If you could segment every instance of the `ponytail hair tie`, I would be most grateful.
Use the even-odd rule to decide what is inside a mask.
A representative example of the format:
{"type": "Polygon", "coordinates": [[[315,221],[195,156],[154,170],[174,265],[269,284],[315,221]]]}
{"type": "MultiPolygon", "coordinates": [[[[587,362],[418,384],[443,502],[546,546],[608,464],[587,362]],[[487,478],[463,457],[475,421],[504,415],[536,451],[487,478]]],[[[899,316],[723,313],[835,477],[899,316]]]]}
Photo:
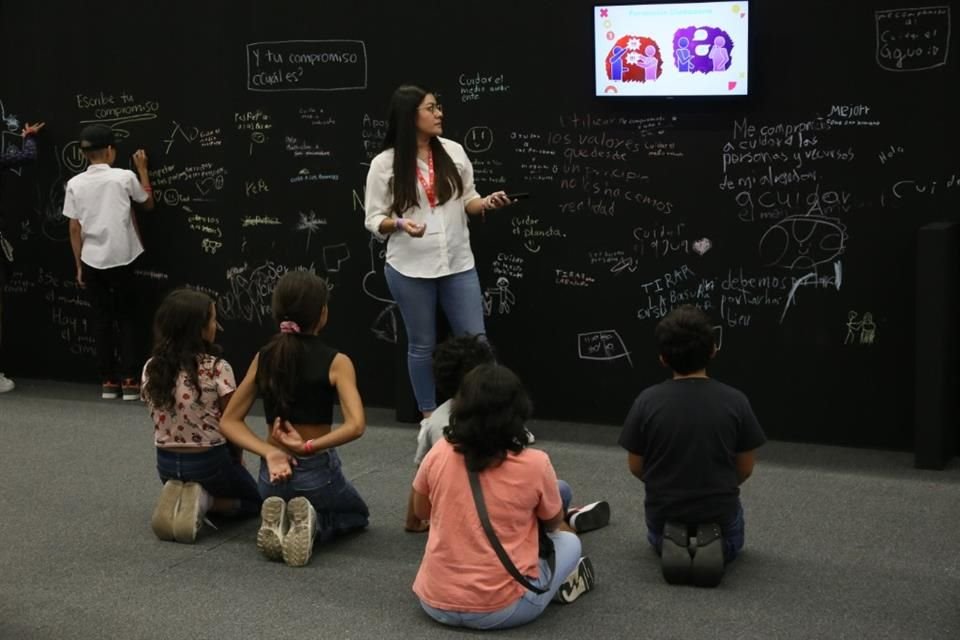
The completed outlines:
{"type": "Polygon", "coordinates": [[[287,334],[297,334],[301,333],[301,328],[296,322],[287,320],[289,321],[282,321],[280,324],[280,332],[287,334]]]}

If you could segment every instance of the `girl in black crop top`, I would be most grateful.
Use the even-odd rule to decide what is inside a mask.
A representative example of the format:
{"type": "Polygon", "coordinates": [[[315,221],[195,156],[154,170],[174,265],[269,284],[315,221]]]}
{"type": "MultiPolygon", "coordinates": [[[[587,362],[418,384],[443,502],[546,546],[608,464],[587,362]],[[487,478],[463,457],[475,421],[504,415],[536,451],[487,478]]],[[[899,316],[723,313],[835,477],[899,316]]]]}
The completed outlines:
{"type": "Polygon", "coordinates": [[[315,538],[326,541],[338,534],[367,527],[369,514],[367,506],[351,483],[344,477],[336,447],[359,438],[365,430],[365,417],[352,362],[347,356],[324,344],[317,335],[327,322],[328,290],[325,281],[310,272],[297,271],[284,274],[273,291],[273,314],[280,330],[256,356],[220,422],[240,428],[258,393],[262,396],[270,431],[269,442],[284,449],[296,460],[291,481],[283,485],[271,485],[266,467],[262,461],[258,488],[265,499],[261,510],[262,522],[257,538],[258,549],[270,559],[282,559],[290,566],[302,566],[309,562],[315,538]],[[344,423],[332,429],[334,397],[338,398],[344,423]]]}

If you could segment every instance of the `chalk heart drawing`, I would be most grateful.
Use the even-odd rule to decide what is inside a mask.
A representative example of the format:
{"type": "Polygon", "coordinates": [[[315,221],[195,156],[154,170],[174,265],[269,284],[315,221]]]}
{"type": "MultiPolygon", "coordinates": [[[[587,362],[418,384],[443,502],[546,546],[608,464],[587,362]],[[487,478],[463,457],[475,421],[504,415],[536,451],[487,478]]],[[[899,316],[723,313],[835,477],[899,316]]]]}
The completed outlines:
{"type": "Polygon", "coordinates": [[[709,251],[712,247],[712,242],[707,238],[703,238],[698,240],[693,243],[693,249],[698,255],[702,256],[709,251]]]}
{"type": "Polygon", "coordinates": [[[728,90],[732,90],[731,91],[736,88],[737,84],[737,82],[735,81],[729,81],[728,84],[728,90]]]}

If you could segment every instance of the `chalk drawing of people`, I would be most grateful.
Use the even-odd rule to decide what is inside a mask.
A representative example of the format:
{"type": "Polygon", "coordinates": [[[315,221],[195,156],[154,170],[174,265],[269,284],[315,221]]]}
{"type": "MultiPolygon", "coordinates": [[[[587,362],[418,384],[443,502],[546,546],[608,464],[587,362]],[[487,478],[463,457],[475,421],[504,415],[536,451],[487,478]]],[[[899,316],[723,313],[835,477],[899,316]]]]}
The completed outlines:
{"type": "Polygon", "coordinates": [[[865,313],[861,322],[862,328],[860,339],[860,344],[867,345],[871,345],[875,342],[876,325],[872,317],[872,313],[868,312],[865,313]]]}
{"type": "Polygon", "coordinates": [[[680,37],[677,42],[677,48],[675,51],[675,60],[677,67],[680,72],[687,72],[691,70],[691,66],[690,62],[692,57],[690,50],[688,49],[689,41],[687,37],[680,37]]]}
{"type": "Polygon", "coordinates": [[[644,54],[640,56],[640,65],[644,72],[644,82],[657,80],[657,69],[659,62],[658,58],[656,56],[656,47],[652,45],[647,45],[644,50],[644,54]]]}
{"type": "Polygon", "coordinates": [[[509,288],[509,280],[504,277],[499,277],[496,282],[496,286],[486,289],[483,296],[484,310],[486,315],[491,315],[493,311],[493,304],[497,301],[497,312],[502,315],[510,313],[513,304],[515,304],[515,297],[509,288]]]}
{"type": "Polygon", "coordinates": [[[851,310],[848,314],[848,321],[846,325],[848,329],[844,344],[856,343],[856,333],[862,331],[864,323],[864,320],[856,321],[858,314],[857,312],[851,310]]]}
{"type": "Polygon", "coordinates": [[[722,36],[716,36],[714,43],[707,56],[713,61],[713,71],[725,71],[729,62],[729,55],[726,49],[726,39],[722,36]]]}
{"type": "Polygon", "coordinates": [[[615,46],[613,49],[610,59],[610,79],[614,81],[622,81],[624,69],[623,66],[623,57],[628,52],[626,48],[615,46]]]}

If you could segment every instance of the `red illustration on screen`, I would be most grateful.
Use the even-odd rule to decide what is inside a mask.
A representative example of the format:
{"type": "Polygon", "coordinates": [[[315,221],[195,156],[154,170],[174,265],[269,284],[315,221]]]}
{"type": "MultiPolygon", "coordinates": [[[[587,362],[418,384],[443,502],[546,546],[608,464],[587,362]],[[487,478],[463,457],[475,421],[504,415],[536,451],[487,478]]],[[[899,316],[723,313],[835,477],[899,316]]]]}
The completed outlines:
{"type": "Polygon", "coordinates": [[[635,82],[642,82],[655,81],[662,73],[663,64],[659,44],[654,40],[644,36],[635,36],[630,35],[619,38],[609,52],[605,62],[607,77],[612,81],[635,82]]]}

